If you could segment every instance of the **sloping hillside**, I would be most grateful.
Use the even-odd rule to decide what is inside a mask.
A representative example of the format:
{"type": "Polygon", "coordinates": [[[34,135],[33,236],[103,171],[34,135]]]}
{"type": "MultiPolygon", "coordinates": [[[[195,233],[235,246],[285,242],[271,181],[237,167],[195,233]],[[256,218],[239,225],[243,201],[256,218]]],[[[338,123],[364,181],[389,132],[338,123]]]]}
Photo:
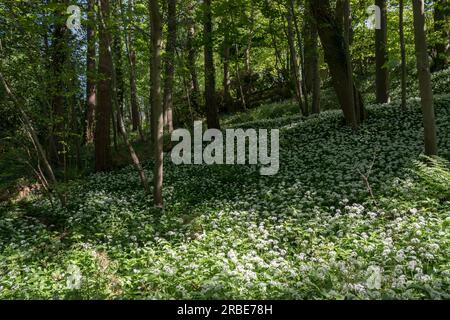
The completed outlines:
{"type": "MultiPolygon", "coordinates": [[[[369,121],[356,133],[343,126],[340,112],[331,111],[305,120],[293,117],[241,124],[240,127],[281,128],[280,172],[274,177],[261,177],[255,166],[175,166],[166,160],[165,189],[166,209],[161,213],[152,209],[152,200],[142,192],[138,177],[133,167],[107,174],[98,174],[68,185],[68,208],[64,209],[37,194],[19,204],[0,204],[0,298],[329,298],[333,299],[398,298],[450,298],[450,176],[448,164],[443,160],[434,161],[431,166],[423,163],[430,161],[420,157],[423,148],[419,102],[409,100],[410,112],[404,114],[396,104],[369,107],[369,121]]],[[[439,96],[436,101],[440,156],[450,160],[450,96],[439,96]]],[[[146,170],[151,177],[151,163],[146,170]]]]}

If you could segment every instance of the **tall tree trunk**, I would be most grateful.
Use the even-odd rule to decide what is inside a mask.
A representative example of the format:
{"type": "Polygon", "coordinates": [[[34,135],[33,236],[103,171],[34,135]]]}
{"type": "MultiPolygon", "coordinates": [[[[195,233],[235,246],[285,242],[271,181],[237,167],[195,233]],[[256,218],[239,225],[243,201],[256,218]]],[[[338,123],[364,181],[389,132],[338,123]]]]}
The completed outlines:
{"type": "Polygon", "coordinates": [[[128,54],[129,59],[130,73],[129,77],[130,87],[130,97],[131,111],[132,131],[136,132],[137,131],[141,131],[141,122],[140,109],[138,100],[136,78],[137,77],[136,72],[136,53],[131,42],[130,43],[130,50],[128,54]]]}
{"type": "Polygon", "coordinates": [[[352,57],[350,51],[350,46],[353,41],[353,36],[352,19],[350,5],[350,0],[343,0],[343,9],[344,17],[343,21],[344,37],[344,42],[346,61],[348,78],[352,79],[353,85],[353,101],[355,110],[356,120],[358,124],[365,120],[366,116],[366,112],[364,109],[364,105],[363,100],[361,94],[356,86],[353,75],[353,66],[352,57]]]}
{"type": "Polygon", "coordinates": [[[318,30],[325,56],[325,59],[329,67],[334,88],[336,93],[347,124],[355,128],[359,127],[360,122],[364,115],[363,107],[360,95],[354,84],[352,68],[349,56],[348,48],[342,27],[342,22],[340,23],[332,11],[329,0],[317,0],[313,1],[309,1],[310,8],[317,23],[318,30]]]}
{"type": "MultiPolygon", "coordinates": [[[[237,79],[238,93],[241,98],[241,102],[243,110],[247,110],[247,101],[246,96],[244,92],[241,76],[240,64],[239,59],[236,59],[235,64],[235,71],[237,79]]],[[[235,48],[236,56],[238,57],[240,56],[240,52],[239,47],[237,42],[235,42],[235,48]]]]}
{"type": "Polygon", "coordinates": [[[304,30],[305,36],[305,86],[308,92],[312,93],[312,113],[320,113],[320,100],[321,82],[319,64],[318,36],[316,23],[308,5],[305,9],[305,26],[304,30]]]}
{"type": "Polygon", "coordinates": [[[141,122],[140,109],[138,100],[136,78],[137,77],[136,72],[136,53],[131,42],[131,40],[129,44],[130,47],[128,55],[130,71],[129,81],[130,83],[130,97],[131,111],[132,131],[136,132],[137,131],[141,132],[141,122]]]}
{"type": "Polygon", "coordinates": [[[211,0],[204,0],[204,49],[205,71],[205,100],[207,115],[207,123],[209,129],[220,129],[220,124],[219,120],[217,103],[216,92],[214,56],[213,45],[213,28],[211,4],[211,0]]]}
{"type": "Polygon", "coordinates": [[[111,126],[112,130],[113,144],[115,152],[118,152],[119,148],[118,147],[118,137],[117,118],[116,111],[111,108],[111,126]]]}
{"type": "MultiPolygon", "coordinates": [[[[138,99],[137,91],[137,87],[136,80],[137,82],[136,63],[136,54],[134,40],[134,31],[129,29],[128,28],[125,39],[128,61],[130,73],[129,72],[130,95],[131,117],[132,127],[132,131],[134,132],[138,131],[141,139],[143,142],[145,139],[142,129],[140,109],[138,99]]],[[[134,16],[134,6],[135,8],[134,0],[128,0],[128,7],[127,11],[129,16],[134,16]]]]}
{"type": "Polygon", "coordinates": [[[230,75],[230,52],[231,46],[229,42],[229,38],[228,34],[224,37],[223,50],[223,103],[228,113],[234,111],[232,98],[230,91],[230,82],[231,84],[230,75]]]}
{"type": "MultiPolygon", "coordinates": [[[[300,74],[301,74],[300,78],[304,100],[304,106],[305,116],[309,115],[309,105],[308,92],[305,81],[306,77],[305,53],[305,50],[301,32],[297,21],[297,17],[295,13],[294,0],[290,0],[290,6],[292,14],[293,21],[295,29],[295,33],[297,38],[297,42],[299,50],[299,60],[300,60],[299,64],[300,74]]],[[[298,2],[300,5],[302,1],[299,0],[298,2]]]]}
{"type": "Polygon", "coordinates": [[[387,4],[386,0],[375,0],[375,4],[381,9],[381,29],[375,29],[375,43],[376,65],[376,99],[377,103],[389,103],[389,75],[387,63],[388,62],[387,43],[387,4]]]}
{"type": "Polygon", "coordinates": [[[402,110],[406,111],[407,105],[406,107],[407,94],[406,89],[407,82],[406,84],[407,77],[406,54],[405,42],[404,27],[403,25],[404,21],[404,0],[399,0],[399,32],[400,40],[401,62],[401,91],[402,89],[401,98],[401,102],[402,110]]]}
{"type": "Polygon", "coordinates": [[[357,88],[354,80],[353,71],[353,64],[350,49],[351,44],[353,40],[352,15],[351,15],[350,0],[342,0],[343,4],[342,6],[343,10],[343,27],[344,43],[346,58],[347,70],[349,79],[353,79],[353,96],[355,112],[356,118],[358,123],[364,121],[366,117],[366,112],[365,112],[361,94],[357,88]]]}
{"type": "Polygon", "coordinates": [[[429,65],[425,27],[425,7],[424,0],[413,0],[414,25],[415,45],[419,83],[421,101],[424,123],[424,129],[425,151],[426,155],[431,156],[437,155],[438,150],[437,145],[437,138],[434,108],[433,101],[433,95],[431,83],[431,77],[429,65]]]}
{"type": "Polygon", "coordinates": [[[116,124],[117,132],[119,132],[120,134],[121,126],[120,120],[124,117],[124,81],[122,61],[122,46],[121,35],[118,29],[114,36],[113,45],[113,58],[115,74],[115,86],[114,88],[117,95],[117,108],[116,112],[118,113],[116,117],[116,124]]]}
{"type": "Polygon", "coordinates": [[[187,15],[188,15],[187,22],[187,40],[186,45],[188,54],[187,57],[187,67],[189,71],[191,80],[191,95],[190,99],[193,107],[197,110],[200,104],[199,100],[200,96],[200,91],[198,79],[196,66],[197,58],[197,54],[196,49],[194,45],[195,33],[195,21],[193,18],[193,6],[195,5],[190,2],[188,6],[188,10],[187,15]]]}
{"type": "Polygon", "coordinates": [[[113,62],[112,61],[110,52],[111,48],[111,38],[108,27],[109,13],[109,0],[99,0],[98,4],[99,8],[99,59],[98,73],[100,78],[97,87],[98,93],[97,102],[97,108],[95,114],[96,121],[95,132],[95,167],[96,171],[106,171],[110,170],[112,165],[111,152],[111,141],[110,134],[112,114],[112,96],[111,87],[113,62]]]}
{"type": "Polygon", "coordinates": [[[88,16],[87,39],[87,50],[86,93],[86,124],[85,141],[90,144],[94,142],[94,120],[96,104],[96,88],[95,84],[96,54],[95,27],[95,12],[94,10],[95,0],[88,0],[88,16]]]}
{"type": "Polygon", "coordinates": [[[173,88],[174,80],[175,64],[176,48],[177,32],[176,9],[176,0],[168,0],[168,33],[166,53],[165,66],[164,100],[163,106],[164,114],[164,121],[167,128],[170,134],[173,132],[173,88]]]}
{"type": "Polygon", "coordinates": [[[450,31],[448,27],[450,12],[450,5],[447,0],[437,0],[433,1],[434,5],[434,31],[438,37],[435,45],[433,51],[433,60],[432,71],[434,72],[442,70],[448,66],[448,58],[450,47],[450,31]]]}
{"type": "Polygon", "coordinates": [[[149,0],[150,6],[151,33],[152,43],[151,79],[151,97],[152,101],[151,105],[152,113],[152,122],[154,162],[154,186],[153,191],[154,205],[159,208],[163,208],[163,197],[162,193],[163,185],[163,136],[164,126],[163,111],[161,95],[161,53],[162,31],[161,18],[159,4],[159,0],[149,0]]]}
{"type": "Polygon", "coordinates": [[[307,115],[303,104],[301,77],[301,73],[300,68],[298,62],[297,51],[295,46],[293,25],[292,21],[293,17],[293,13],[290,6],[287,11],[288,33],[288,40],[291,62],[292,79],[294,83],[295,87],[295,91],[296,97],[299,107],[301,114],[305,116],[307,115]]]}

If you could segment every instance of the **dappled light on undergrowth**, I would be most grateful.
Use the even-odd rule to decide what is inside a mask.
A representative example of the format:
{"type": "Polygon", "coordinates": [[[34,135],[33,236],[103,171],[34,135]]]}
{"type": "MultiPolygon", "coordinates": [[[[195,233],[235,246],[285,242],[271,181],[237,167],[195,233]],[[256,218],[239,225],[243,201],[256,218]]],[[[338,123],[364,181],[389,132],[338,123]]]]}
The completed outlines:
{"type": "MultiPolygon", "coordinates": [[[[262,177],[255,166],[175,166],[167,161],[164,193],[167,208],[162,212],[152,209],[152,198],[144,194],[135,171],[130,167],[111,173],[94,175],[69,187],[68,208],[63,209],[42,197],[36,197],[16,205],[0,204],[0,298],[7,298],[291,298],[330,299],[403,298],[450,298],[450,256],[450,174],[446,160],[422,158],[421,113],[416,99],[408,102],[413,111],[404,114],[397,105],[369,107],[369,121],[356,133],[343,126],[340,112],[329,112],[303,120],[296,116],[252,123],[252,127],[281,128],[280,173],[272,177],[262,177]]],[[[436,102],[442,159],[450,159],[450,96],[441,96],[436,102]]],[[[146,164],[146,172],[151,176],[151,164],[146,164]]]]}

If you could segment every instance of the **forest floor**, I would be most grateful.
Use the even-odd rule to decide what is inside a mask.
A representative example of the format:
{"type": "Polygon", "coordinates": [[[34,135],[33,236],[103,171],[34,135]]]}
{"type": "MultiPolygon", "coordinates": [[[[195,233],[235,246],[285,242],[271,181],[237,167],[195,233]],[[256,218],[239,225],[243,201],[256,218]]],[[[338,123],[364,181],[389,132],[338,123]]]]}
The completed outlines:
{"type": "MultiPolygon", "coordinates": [[[[408,112],[402,112],[397,103],[369,107],[369,119],[357,133],[343,126],[340,111],[330,111],[305,119],[290,115],[277,119],[239,123],[230,119],[228,125],[257,128],[280,128],[280,171],[276,176],[260,177],[257,166],[175,166],[167,159],[165,167],[164,211],[153,210],[151,197],[144,194],[138,176],[132,166],[111,173],[94,175],[67,185],[68,205],[66,209],[38,194],[16,203],[0,203],[0,299],[21,298],[87,298],[110,299],[190,298],[279,299],[285,298],[333,299],[450,298],[450,173],[446,160],[431,161],[423,158],[422,120],[418,99],[410,99],[408,112]]],[[[440,156],[450,161],[450,95],[436,96],[436,107],[440,156]]],[[[151,162],[145,167],[151,177],[151,162]]]]}

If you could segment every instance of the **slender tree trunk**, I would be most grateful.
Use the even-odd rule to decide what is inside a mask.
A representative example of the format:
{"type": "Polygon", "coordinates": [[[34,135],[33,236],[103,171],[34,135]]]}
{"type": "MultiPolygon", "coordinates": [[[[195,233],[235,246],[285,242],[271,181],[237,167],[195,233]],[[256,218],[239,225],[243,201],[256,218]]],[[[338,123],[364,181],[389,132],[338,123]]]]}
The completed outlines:
{"type": "Polygon", "coordinates": [[[353,72],[353,65],[351,53],[350,48],[352,41],[353,30],[352,25],[352,20],[350,4],[350,0],[343,0],[343,27],[344,45],[346,57],[347,70],[349,79],[353,79],[352,81],[353,83],[352,87],[355,113],[358,124],[365,120],[366,116],[366,112],[365,112],[361,94],[357,88],[354,79],[353,72]]]}
{"type": "Polygon", "coordinates": [[[189,71],[191,79],[191,100],[194,109],[198,110],[200,104],[199,100],[200,96],[200,91],[197,73],[196,66],[197,58],[197,54],[196,49],[194,45],[195,33],[195,21],[192,17],[193,15],[193,5],[191,2],[188,6],[188,10],[187,15],[188,15],[187,24],[187,40],[186,45],[188,54],[187,57],[188,62],[187,67],[189,71]]]}
{"type": "Polygon", "coordinates": [[[205,77],[205,101],[207,113],[207,123],[209,129],[220,129],[220,125],[218,113],[216,93],[214,57],[213,44],[213,27],[211,7],[211,0],[204,0],[204,41],[205,77]]]}
{"type": "Polygon", "coordinates": [[[111,108],[111,124],[113,140],[114,151],[117,152],[118,152],[118,137],[117,118],[116,111],[111,108]]]}
{"type": "Polygon", "coordinates": [[[388,62],[387,43],[387,4],[386,0],[375,0],[375,4],[381,9],[381,29],[375,29],[375,43],[376,65],[376,99],[377,103],[389,103],[389,95],[388,91],[389,87],[389,75],[387,63],[388,62]]]}
{"type": "Polygon", "coordinates": [[[141,131],[141,122],[140,111],[137,93],[136,76],[136,53],[130,41],[129,61],[130,71],[130,101],[131,107],[132,131],[141,131]]]}
{"type": "MultiPolygon", "coordinates": [[[[240,66],[239,59],[236,59],[235,64],[235,69],[237,80],[238,84],[237,82],[239,93],[240,98],[241,96],[241,101],[243,110],[247,110],[247,100],[244,92],[242,83],[240,66]]],[[[240,51],[237,42],[235,42],[235,46],[236,56],[239,57],[240,55],[240,51]]]]}
{"type": "Polygon", "coordinates": [[[404,0],[399,0],[399,31],[400,39],[401,61],[401,91],[402,89],[401,97],[401,101],[402,110],[406,111],[407,107],[406,105],[407,101],[407,94],[406,90],[407,82],[406,84],[407,77],[406,54],[405,42],[404,27],[403,25],[404,21],[404,0]]]}
{"type": "Polygon", "coordinates": [[[176,9],[177,0],[168,0],[168,35],[166,52],[165,71],[164,96],[163,108],[164,110],[164,121],[167,128],[170,134],[173,132],[173,89],[175,66],[177,32],[176,9]]]}
{"type": "Polygon", "coordinates": [[[95,25],[95,14],[94,10],[95,0],[88,0],[88,16],[87,39],[87,51],[86,92],[86,130],[85,135],[86,143],[90,144],[94,142],[94,125],[96,102],[95,72],[96,66],[95,55],[96,57],[95,25]]]}
{"type": "Polygon", "coordinates": [[[349,76],[349,78],[352,78],[353,86],[353,93],[355,112],[358,124],[362,122],[366,119],[367,115],[364,105],[362,96],[359,90],[356,85],[353,74],[353,63],[351,54],[350,47],[353,41],[353,33],[352,20],[350,0],[344,0],[344,26],[345,46],[347,61],[349,76]]]}
{"type": "Polygon", "coordinates": [[[112,108],[111,110],[112,100],[111,84],[112,78],[112,72],[113,64],[110,53],[111,47],[111,38],[107,24],[109,17],[109,0],[99,0],[99,43],[99,64],[98,69],[99,79],[97,87],[98,92],[97,101],[97,108],[95,114],[96,121],[95,132],[95,165],[96,171],[106,171],[110,170],[112,166],[110,128],[111,130],[112,108]]]}
{"type": "Polygon", "coordinates": [[[117,95],[117,108],[116,123],[117,133],[118,131],[120,134],[121,126],[120,120],[124,117],[124,79],[122,61],[122,46],[121,35],[117,30],[117,34],[114,35],[113,46],[113,56],[115,75],[115,92],[117,95]]]}
{"type": "Polygon", "coordinates": [[[425,151],[426,155],[431,156],[437,155],[438,150],[437,145],[437,138],[434,108],[433,103],[433,95],[431,83],[431,77],[429,65],[425,27],[425,7],[424,0],[413,0],[414,25],[415,43],[420,92],[424,123],[424,129],[425,151]]]}
{"type": "Polygon", "coordinates": [[[319,64],[318,36],[316,24],[308,5],[305,10],[305,26],[304,30],[305,36],[305,79],[304,79],[307,90],[312,93],[312,113],[320,113],[320,100],[321,82],[319,64]]]}
{"type": "Polygon", "coordinates": [[[228,35],[226,35],[224,40],[223,47],[224,52],[223,53],[223,102],[227,112],[232,112],[234,111],[232,98],[230,92],[230,82],[231,84],[230,77],[230,46],[229,39],[228,35]]]}
{"type": "Polygon", "coordinates": [[[154,205],[159,208],[163,208],[163,197],[162,193],[163,185],[163,136],[164,126],[163,111],[161,95],[161,54],[162,28],[159,4],[159,0],[149,0],[150,6],[151,33],[152,43],[151,79],[152,119],[153,144],[154,158],[154,186],[153,191],[154,205]]]}
{"type": "Polygon", "coordinates": [[[138,131],[141,138],[144,142],[145,138],[142,129],[140,110],[138,99],[136,82],[137,77],[136,72],[136,53],[134,49],[134,44],[130,38],[129,45],[129,50],[128,55],[130,71],[129,81],[130,83],[130,96],[131,112],[132,128],[133,132],[138,131]]]}
{"type": "MultiPolygon", "coordinates": [[[[125,40],[129,69],[130,100],[131,112],[132,131],[134,132],[138,131],[142,141],[145,141],[145,137],[143,133],[142,128],[140,109],[137,92],[137,87],[136,80],[137,82],[136,63],[136,54],[134,40],[134,31],[128,28],[126,31],[125,40]]],[[[134,15],[134,6],[135,8],[134,0],[129,0],[127,10],[129,18],[134,15]]]]}
{"type": "Polygon", "coordinates": [[[298,63],[297,56],[297,52],[295,46],[293,25],[292,22],[293,16],[291,8],[288,8],[287,16],[288,28],[288,39],[291,61],[291,65],[292,77],[295,87],[295,91],[296,97],[299,107],[301,114],[305,116],[307,115],[303,104],[302,95],[301,72],[298,63]]]}
{"type": "MultiPolygon", "coordinates": [[[[290,9],[292,13],[293,21],[295,29],[295,33],[297,38],[299,57],[300,62],[299,63],[300,74],[301,74],[300,78],[304,100],[304,111],[306,116],[310,115],[309,114],[309,103],[308,92],[307,87],[305,82],[306,76],[305,50],[304,42],[302,39],[302,34],[298,25],[296,13],[294,5],[294,0],[290,0],[290,9]]],[[[298,2],[300,5],[302,1],[299,0],[298,2]]]]}

